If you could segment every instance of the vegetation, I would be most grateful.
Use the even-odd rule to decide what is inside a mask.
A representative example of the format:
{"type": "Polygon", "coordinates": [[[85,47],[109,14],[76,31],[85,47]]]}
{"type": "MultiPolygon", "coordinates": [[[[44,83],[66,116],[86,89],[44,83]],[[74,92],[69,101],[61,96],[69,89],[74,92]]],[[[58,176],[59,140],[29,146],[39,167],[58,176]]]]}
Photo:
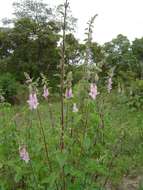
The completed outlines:
{"type": "MultiPolygon", "coordinates": [[[[19,3],[15,2],[14,5],[15,10],[13,19],[3,21],[6,26],[0,29],[0,132],[0,189],[7,190],[105,190],[119,187],[124,179],[130,176],[143,176],[143,151],[143,119],[143,59],[143,39],[136,39],[131,43],[126,36],[120,34],[110,42],[106,43],[102,46],[93,41],[92,36],[94,23],[98,15],[93,16],[87,24],[85,42],[81,43],[75,38],[73,31],[77,20],[71,16],[68,0],[64,4],[57,7],[56,11],[41,1],[25,0],[19,3]],[[14,27],[8,27],[10,22],[14,27]]],[[[142,189],[142,180],[137,185],[136,189],[142,189]]]]}
{"type": "MultiPolygon", "coordinates": [[[[48,103],[44,103],[40,105],[39,110],[46,137],[46,141],[48,145],[49,156],[53,171],[50,171],[44,150],[43,143],[39,127],[39,120],[37,115],[37,111],[32,112],[26,107],[21,108],[21,106],[12,107],[8,105],[1,106],[0,112],[2,116],[0,122],[2,126],[0,139],[1,143],[0,150],[0,158],[1,162],[0,169],[0,181],[1,189],[56,189],[55,180],[60,188],[62,184],[60,170],[64,166],[66,182],[65,182],[68,189],[99,189],[100,186],[111,183],[113,187],[118,186],[124,176],[135,176],[142,175],[142,169],[143,163],[142,159],[143,121],[142,122],[143,112],[133,112],[121,101],[122,97],[115,92],[108,96],[105,94],[98,101],[104,111],[104,129],[102,126],[102,119],[97,115],[98,111],[93,102],[89,100],[88,109],[91,111],[88,117],[88,125],[86,137],[83,138],[84,127],[81,113],[72,113],[71,118],[68,118],[65,134],[65,151],[62,153],[58,150],[59,146],[60,123],[59,120],[60,108],[58,103],[52,103],[52,112],[54,116],[54,128],[52,128],[51,119],[48,103]],[[30,157],[30,162],[27,164],[19,158],[19,144],[26,144],[30,157]],[[93,183],[92,178],[94,178],[95,183],[93,183]]],[[[69,108],[72,103],[70,102],[69,108]]]]}

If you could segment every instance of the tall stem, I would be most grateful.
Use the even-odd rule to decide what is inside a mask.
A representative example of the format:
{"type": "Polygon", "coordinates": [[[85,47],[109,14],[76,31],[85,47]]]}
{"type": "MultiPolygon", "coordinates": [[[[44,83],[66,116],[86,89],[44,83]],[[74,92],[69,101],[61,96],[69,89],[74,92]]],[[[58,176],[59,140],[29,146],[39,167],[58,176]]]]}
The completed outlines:
{"type": "Polygon", "coordinates": [[[48,105],[50,117],[51,124],[52,128],[55,128],[55,124],[53,114],[51,105],[49,101],[50,100],[46,100],[48,101],[48,105]]]}
{"type": "MultiPolygon", "coordinates": [[[[66,26],[67,12],[68,4],[68,0],[66,0],[64,6],[64,13],[63,30],[63,37],[62,35],[63,40],[61,54],[61,80],[60,84],[61,88],[61,136],[60,149],[62,153],[63,151],[65,146],[64,143],[64,132],[65,128],[64,113],[64,85],[65,68],[65,44],[66,30],[66,26]]],[[[62,190],[66,190],[65,174],[64,169],[64,165],[61,172],[62,178],[63,179],[62,182],[63,183],[61,189],[62,190]]]]}
{"type": "Polygon", "coordinates": [[[39,190],[39,185],[37,177],[33,167],[32,164],[31,159],[29,162],[33,176],[34,181],[36,189],[35,187],[35,190],[38,188],[39,190]]]}
{"type": "Polygon", "coordinates": [[[69,109],[69,100],[66,105],[66,122],[65,126],[67,129],[68,125],[68,121],[69,109]]]}
{"type": "Polygon", "coordinates": [[[38,108],[37,111],[39,122],[40,127],[39,125],[40,128],[40,132],[42,136],[44,144],[45,152],[47,159],[50,171],[52,171],[52,168],[50,162],[49,156],[48,149],[47,145],[46,140],[44,129],[42,125],[42,122],[40,114],[38,108]]]}
{"type": "Polygon", "coordinates": [[[64,6],[64,15],[63,30],[63,39],[62,48],[61,63],[61,141],[60,148],[62,152],[64,148],[64,127],[65,129],[64,122],[64,95],[63,97],[64,91],[64,81],[65,69],[64,65],[65,67],[65,44],[66,28],[66,24],[67,12],[68,4],[68,0],[66,0],[64,6]]]}

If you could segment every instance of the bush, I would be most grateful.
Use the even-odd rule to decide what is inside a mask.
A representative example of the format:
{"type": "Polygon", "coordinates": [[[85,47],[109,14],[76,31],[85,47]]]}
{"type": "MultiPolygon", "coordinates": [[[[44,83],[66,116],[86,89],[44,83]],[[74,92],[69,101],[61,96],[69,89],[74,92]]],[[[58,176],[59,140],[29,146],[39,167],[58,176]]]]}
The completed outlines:
{"type": "Polygon", "coordinates": [[[129,96],[127,102],[128,106],[133,110],[136,110],[143,109],[143,80],[137,80],[133,82],[132,81],[132,85],[128,93],[129,96]]]}
{"type": "Polygon", "coordinates": [[[13,104],[15,101],[17,93],[18,93],[18,89],[19,85],[16,81],[12,74],[8,73],[1,75],[0,78],[0,89],[2,90],[3,94],[4,97],[6,101],[13,104]]]}

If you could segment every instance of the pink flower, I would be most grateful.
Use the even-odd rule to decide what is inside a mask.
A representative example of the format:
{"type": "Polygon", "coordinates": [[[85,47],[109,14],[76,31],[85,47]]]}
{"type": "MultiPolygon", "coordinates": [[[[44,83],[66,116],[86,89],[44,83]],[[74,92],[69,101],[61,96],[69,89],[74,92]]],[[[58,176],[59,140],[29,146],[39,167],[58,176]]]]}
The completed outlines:
{"type": "Polygon", "coordinates": [[[49,92],[47,87],[45,86],[44,85],[44,89],[43,96],[46,100],[49,95],[49,92]]]}
{"type": "Polygon", "coordinates": [[[31,110],[36,109],[39,103],[38,102],[36,93],[31,93],[29,96],[29,100],[27,101],[31,110]]]}
{"type": "Polygon", "coordinates": [[[65,93],[65,97],[68,99],[73,97],[72,89],[71,88],[67,88],[65,93]]]}
{"type": "Polygon", "coordinates": [[[78,109],[76,103],[74,103],[73,106],[73,112],[76,112],[74,113],[78,112],[78,109]]]}
{"type": "Polygon", "coordinates": [[[95,100],[97,95],[100,93],[97,91],[97,87],[95,83],[93,85],[93,82],[90,86],[90,93],[89,94],[93,100],[95,100]]]}
{"type": "Polygon", "coordinates": [[[111,76],[108,80],[108,84],[107,87],[108,93],[110,93],[112,89],[112,82],[113,84],[111,76]]]}
{"type": "Polygon", "coordinates": [[[19,150],[20,158],[26,162],[27,163],[28,163],[30,159],[29,156],[29,155],[26,149],[25,145],[24,145],[20,147],[19,146],[19,150]]]}

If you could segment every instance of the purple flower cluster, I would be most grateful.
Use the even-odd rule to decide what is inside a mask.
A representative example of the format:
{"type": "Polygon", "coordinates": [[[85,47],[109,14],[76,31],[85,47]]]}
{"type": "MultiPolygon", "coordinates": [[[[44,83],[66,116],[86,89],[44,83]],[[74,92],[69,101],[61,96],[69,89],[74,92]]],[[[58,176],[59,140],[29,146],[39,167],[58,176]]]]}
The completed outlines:
{"type": "MultiPolygon", "coordinates": [[[[30,93],[29,98],[29,100],[27,101],[31,110],[37,109],[37,107],[39,104],[37,97],[37,96],[36,92],[32,92],[34,93],[30,93]]],[[[95,83],[91,83],[90,86],[90,90],[89,95],[94,101],[99,93],[97,89],[97,85],[95,83]]],[[[67,88],[65,93],[65,97],[68,99],[72,98],[73,96],[72,88],[70,87],[71,88],[67,88]]],[[[49,95],[49,91],[47,87],[45,86],[44,85],[43,96],[46,100],[47,99],[49,95]]],[[[108,84],[107,87],[108,93],[110,93],[112,88],[112,80],[111,76],[108,80],[108,84]]],[[[78,110],[76,106],[76,104],[74,104],[73,107],[73,112],[77,112],[78,110]]]]}
{"type": "Polygon", "coordinates": [[[46,99],[47,99],[49,95],[49,91],[47,87],[45,86],[44,87],[43,97],[46,99]]]}
{"type": "Polygon", "coordinates": [[[31,110],[37,109],[38,103],[39,105],[37,97],[36,92],[32,93],[29,95],[29,100],[27,101],[31,110]]]}
{"type": "Polygon", "coordinates": [[[73,96],[72,89],[71,88],[67,88],[65,93],[65,97],[68,99],[72,98],[73,96]]]}
{"type": "Polygon", "coordinates": [[[112,82],[113,84],[111,76],[108,80],[108,84],[107,87],[108,93],[110,93],[112,89],[112,82]]]}
{"type": "Polygon", "coordinates": [[[28,151],[27,153],[26,146],[24,145],[20,147],[19,146],[19,150],[20,158],[26,162],[27,163],[28,163],[30,159],[29,156],[28,151]]]}
{"type": "Polygon", "coordinates": [[[97,87],[95,83],[91,83],[90,87],[90,91],[89,94],[92,99],[95,100],[97,96],[99,93],[97,89],[97,87]]]}

